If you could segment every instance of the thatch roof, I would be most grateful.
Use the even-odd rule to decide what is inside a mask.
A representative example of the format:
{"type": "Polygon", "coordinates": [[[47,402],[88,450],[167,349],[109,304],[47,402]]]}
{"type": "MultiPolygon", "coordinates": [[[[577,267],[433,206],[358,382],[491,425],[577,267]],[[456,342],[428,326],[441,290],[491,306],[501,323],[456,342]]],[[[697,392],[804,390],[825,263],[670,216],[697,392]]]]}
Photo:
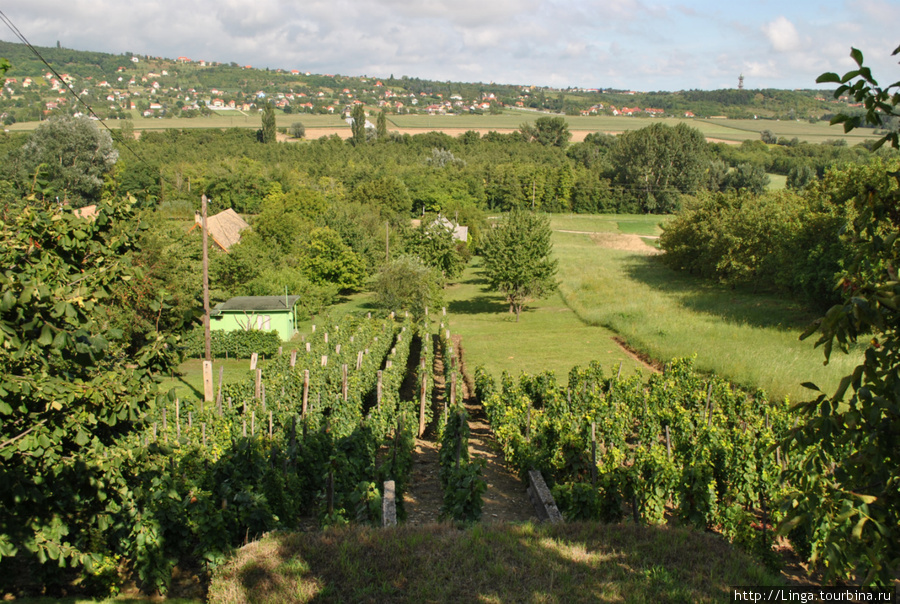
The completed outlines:
{"type": "MultiPolygon", "coordinates": [[[[207,223],[210,236],[217,245],[226,252],[234,245],[240,241],[240,233],[251,226],[239,216],[233,209],[229,208],[217,214],[207,217],[207,223]]],[[[200,228],[201,219],[199,215],[195,215],[195,224],[190,230],[200,228]]]]}
{"type": "Polygon", "coordinates": [[[231,298],[225,302],[218,304],[211,313],[213,315],[219,314],[223,311],[242,312],[262,312],[283,311],[291,309],[299,300],[301,296],[295,295],[288,296],[241,296],[231,298]]]}

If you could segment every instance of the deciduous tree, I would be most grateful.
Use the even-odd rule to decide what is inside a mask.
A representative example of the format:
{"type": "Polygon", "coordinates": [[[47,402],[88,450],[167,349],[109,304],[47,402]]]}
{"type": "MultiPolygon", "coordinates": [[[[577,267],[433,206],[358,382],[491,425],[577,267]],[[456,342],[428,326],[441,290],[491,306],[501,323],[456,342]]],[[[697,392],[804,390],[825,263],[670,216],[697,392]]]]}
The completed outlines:
{"type": "Polygon", "coordinates": [[[267,144],[276,142],[276,126],[275,109],[271,102],[267,102],[263,104],[262,118],[261,116],[262,126],[260,133],[260,141],[267,144]]]}
{"type": "Polygon", "coordinates": [[[572,136],[564,117],[541,117],[536,119],[533,124],[524,124],[520,127],[520,131],[526,140],[537,142],[543,145],[548,146],[565,147],[572,136]]]}
{"type": "Polygon", "coordinates": [[[523,210],[514,210],[502,218],[498,224],[485,235],[481,251],[484,261],[484,269],[491,287],[505,296],[511,313],[515,313],[517,323],[522,310],[529,301],[541,298],[556,290],[557,261],[551,257],[552,248],[549,218],[545,215],[523,210]]]}
{"type": "Polygon", "coordinates": [[[70,201],[73,207],[84,206],[99,200],[105,177],[113,168],[118,158],[118,153],[113,146],[112,137],[106,130],[102,131],[87,117],[54,116],[35,130],[20,151],[20,179],[23,183],[23,188],[30,191],[32,182],[42,179],[47,183],[43,190],[43,197],[70,201]]]}
{"type": "MultiPolygon", "coordinates": [[[[156,376],[166,372],[175,364],[176,340],[158,332],[147,334],[146,343],[137,353],[130,353],[122,331],[109,326],[119,301],[133,302],[110,293],[141,280],[142,274],[131,265],[138,227],[129,202],[101,202],[95,220],[81,219],[66,208],[31,206],[0,222],[0,400],[0,556],[0,588],[31,563],[51,578],[54,567],[92,567],[114,546],[104,542],[103,533],[135,511],[127,468],[132,452],[120,450],[106,456],[118,439],[130,432],[159,394],[156,376]]],[[[166,313],[165,301],[157,298],[148,301],[160,315],[166,313]]],[[[126,541],[121,548],[143,552],[144,545],[126,541]]],[[[127,536],[130,527],[119,527],[127,536]]]]}
{"type": "Polygon", "coordinates": [[[609,155],[620,184],[637,199],[642,210],[649,213],[669,213],[677,208],[682,193],[695,193],[702,183],[709,160],[708,147],[704,137],[700,131],[683,124],[671,127],[660,122],[639,130],[626,132],[620,135],[616,145],[609,155]]]}

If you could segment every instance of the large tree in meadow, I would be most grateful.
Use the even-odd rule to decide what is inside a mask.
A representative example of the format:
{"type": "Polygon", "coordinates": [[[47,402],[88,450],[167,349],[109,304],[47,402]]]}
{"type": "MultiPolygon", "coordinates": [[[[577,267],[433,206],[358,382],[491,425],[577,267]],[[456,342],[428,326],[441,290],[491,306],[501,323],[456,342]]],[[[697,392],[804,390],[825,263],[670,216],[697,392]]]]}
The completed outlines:
{"type": "Polygon", "coordinates": [[[520,128],[520,132],[527,140],[537,142],[546,146],[555,146],[564,148],[572,136],[564,117],[541,117],[536,119],[533,124],[523,124],[520,128]]]}
{"type": "Polygon", "coordinates": [[[498,224],[485,235],[481,251],[484,261],[484,269],[491,287],[505,296],[511,311],[515,313],[517,323],[521,312],[527,302],[541,298],[556,290],[557,261],[551,258],[552,246],[549,219],[546,215],[524,210],[514,210],[502,218],[498,224]]]}

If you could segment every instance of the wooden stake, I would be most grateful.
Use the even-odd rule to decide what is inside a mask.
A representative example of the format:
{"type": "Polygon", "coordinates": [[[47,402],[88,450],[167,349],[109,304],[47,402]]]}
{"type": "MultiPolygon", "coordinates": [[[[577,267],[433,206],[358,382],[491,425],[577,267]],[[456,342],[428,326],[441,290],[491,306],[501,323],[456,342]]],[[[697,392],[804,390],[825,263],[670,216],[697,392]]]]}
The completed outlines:
{"type": "Polygon", "coordinates": [[[456,373],[451,373],[451,378],[450,401],[450,405],[454,405],[456,400],[456,373]]]}
{"type": "MultiPolygon", "coordinates": [[[[214,399],[214,391],[213,374],[212,361],[208,360],[204,360],[202,365],[203,365],[204,402],[212,403],[214,399]]],[[[201,401],[201,411],[203,404],[201,401]]]]}
{"type": "Polygon", "coordinates": [[[222,413],[222,394],[224,375],[224,364],[220,368],[218,384],[218,390],[216,398],[216,404],[218,413],[221,417],[222,413]]]}
{"type": "Polygon", "coordinates": [[[297,353],[296,349],[291,351],[290,365],[292,368],[295,367],[296,363],[297,353]]]}
{"type": "Polygon", "coordinates": [[[668,424],[665,427],[665,432],[667,452],[668,459],[671,460],[672,456],[671,449],[670,430],[668,424]]]}
{"type": "Polygon", "coordinates": [[[419,428],[418,434],[420,438],[424,434],[426,417],[425,418],[426,406],[427,376],[423,373],[421,382],[420,399],[419,428]]]}
{"type": "Polygon", "coordinates": [[[307,410],[309,389],[310,376],[308,368],[304,372],[303,390],[302,399],[302,417],[305,418],[307,410]]]}
{"type": "Polygon", "coordinates": [[[376,400],[378,408],[382,407],[381,406],[382,396],[382,385],[383,373],[380,369],[377,372],[377,377],[376,400]]]}
{"type": "Polygon", "coordinates": [[[250,370],[253,371],[257,369],[258,362],[258,358],[259,356],[257,352],[251,353],[250,370]]]}

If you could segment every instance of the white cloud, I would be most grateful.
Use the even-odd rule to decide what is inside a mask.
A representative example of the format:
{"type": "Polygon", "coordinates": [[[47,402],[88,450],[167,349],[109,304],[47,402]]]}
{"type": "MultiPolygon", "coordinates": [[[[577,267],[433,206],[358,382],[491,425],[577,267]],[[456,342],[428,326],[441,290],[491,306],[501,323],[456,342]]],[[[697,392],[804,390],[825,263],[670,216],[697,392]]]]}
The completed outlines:
{"type": "MultiPolygon", "coordinates": [[[[118,0],[11,0],[3,10],[34,44],[53,47],[58,39],[65,47],[114,53],[131,52],[171,57],[178,56],[275,68],[295,68],[321,73],[381,76],[391,74],[444,80],[615,87],[648,90],[730,87],[743,69],[751,87],[811,87],[820,72],[845,70],[850,46],[861,48],[876,75],[896,79],[896,60],[889,55],[897,43],[894,24],[900,19],[900,5],[894,0],[814,0],[724,4],[707,0],[453,0],[243,0],[156,0],[151,3],[129,3],[118,0]]],[[[0,39],[14,39],[10,33],[0,32],[0,39]]]]}
{"type": "Polygon", "coordinates": [[[779,16],[778,18],[764,25],[762,29],[774,49],[779,52],[788,52],[796,50],[800,47],[801,43],[800,37],[796,28],[792,22],[783,16],[779,16]]]}

